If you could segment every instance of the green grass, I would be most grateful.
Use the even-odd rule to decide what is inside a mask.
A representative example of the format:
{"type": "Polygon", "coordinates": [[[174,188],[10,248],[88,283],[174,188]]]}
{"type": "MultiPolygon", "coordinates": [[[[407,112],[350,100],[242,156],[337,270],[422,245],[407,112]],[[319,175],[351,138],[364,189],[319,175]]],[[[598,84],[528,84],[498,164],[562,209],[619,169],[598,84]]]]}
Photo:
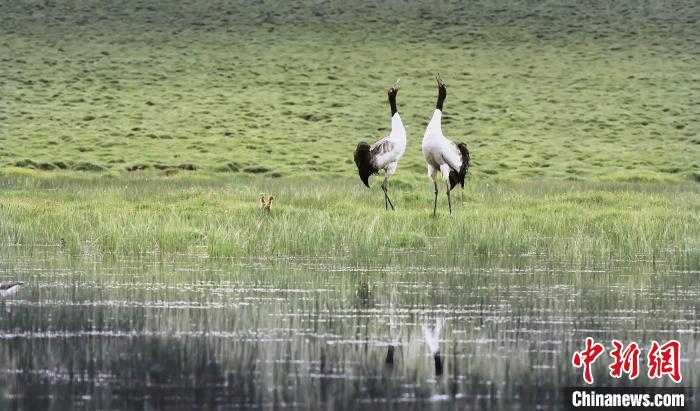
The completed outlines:
{"type": "Polygon", "coordinates": [[[116,170],[155,168],[172,172],[180,168],[293,177],[304,172],[345,177],[353,174],[352,152],[358,141],[382,138],[390,126],[384,90],[399,76],[403,83],[398,104],[408,131],[409,145],[398,172],[411,178],[425,173],[419,142],[433,108],[436,92],[433,76],[439,70],[450,86],[443,125],[447,135],[470,145],[476,177],[539,178],[630,181],[700,179],[700,88],[698,20],[698,2],[625,1],[621,2],[529,1],[418,2],[332,2],[211,2],[94,1],[4,2],[0,11],[0,165],[45,169],[116,170]]]}
{"type": "Polygon", "coordinates": [[[457,255],[514,255],[536,253],[579,259],[698,257],[699,242],[700,116],[698,2],[635,1],[582,3],[574,1],[385,2],[332,2],[253,2],[45,1],[6,2],[0,5],[0,233],[3,243],[30,245],[66,243],[68,253],[198,253],[214,256],[277,255],[354,255],[362,258],[398,250],[457,255]],[[450,85],[443,123],[446,135],[469,144],[474,164],[465,194],[456,194],[456,215],[430,218],[431,192],[419,143],[435,103],[434,75],[438,70],[450,85]],[[403,83],[398,104],[408,132],[408,148],[390,185],[400,211],[384,214],[380,192],[362,189],[351,157],[358,140],[374,141],[388,133],[390,119],[384,90],[399,76],[403,83]],[[256,205],[259,191],[271,192],[280,199],[271,216],[262,214],[256,205]]]}
{"type": "Polygon", "coordinates": [[[657,261],[665,259],[698,261],[700,246],[700,188],[695,183],[545,182],[470,182],[464,192],[454,191],[454,215],[447,215],[445,196],[440,196],[438,217],[432,217],[432,185],[427,179],[405,180],[391,189],[398,211],[389,213],[383,209],[383,197],[377,186],[369,191],[353,179],[282,178],[201,176],[150,177],[146,175],[127,177],[72,175],[33,176],[6,172],[0,178],[0,243],[28,246],[60,245],[63,238],[66,253],[195,253],[213,257],[246,256],[349,256],[354,259],[391,261],[391,255],[398,253],[431,255],[448,262],[471,256],[517,256],[528,254],[602,264],[616,259],[657,261]],[[258,197],[260,191],[274,194],[278,201],[269,215],[259,208],[258,197]]]}

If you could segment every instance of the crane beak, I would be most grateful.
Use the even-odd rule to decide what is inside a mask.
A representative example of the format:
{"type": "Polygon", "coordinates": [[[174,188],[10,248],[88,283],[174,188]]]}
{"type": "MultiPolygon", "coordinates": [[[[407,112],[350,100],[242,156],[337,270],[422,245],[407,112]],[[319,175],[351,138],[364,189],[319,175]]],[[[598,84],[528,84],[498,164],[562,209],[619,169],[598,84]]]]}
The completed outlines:
{"type": "Polygon", "coordinates": [[[439,73],[435,77],[439,88],[445,86],[445,82],[442,79],[439,73]]]}
{"type": "Polygon", "coordinates": [[[399,91],[400,87],[399,83],[400,79],[397,79],[390,88],[389,90],[388,88],[388,93],[396,93],[399,91]]]}

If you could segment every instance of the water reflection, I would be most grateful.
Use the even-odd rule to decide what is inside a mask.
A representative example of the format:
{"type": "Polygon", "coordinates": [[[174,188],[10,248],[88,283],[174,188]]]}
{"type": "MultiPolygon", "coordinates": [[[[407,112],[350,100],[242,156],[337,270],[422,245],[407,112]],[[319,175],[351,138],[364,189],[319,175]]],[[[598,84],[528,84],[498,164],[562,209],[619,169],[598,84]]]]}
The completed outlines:
{"type": "MultiPolygon", "coordinates": [[[[471,263],[451,268],[394,259],[392,268],[362,269],[348,261],[289,259],[282,261],[216,261],[184,257],[135,261],[98,258],[68,259],[54,252],[23,254],[21,250],[0,250],[0,282],[22,279],[26,284],[22,292],[0,301],[0,409],[69,409],[78,408],[123,409],[284,407],[299,408],[356,409],[416,408],[505,409],[556,409],[559,387],[580,383],[580,377],[570,365],[571,356],[587,335],[608,344],[612,337],[645,345],[653,339],[679,339],[683,348],[684,385],[697,386],[700,357],[698,310],[700,287],[697,268],[638,264],[607,269],[585,269],[537,259],[471,263]]],[[[608,379],[602,361],[594,377],[608,384],[625,383],[608,379]]],[[[640,378],[640,386],[665,384],[640,378]]]]}
{"type": "Polygon", "coordinates": [[[443,363],[443,359],[440,353],[439,344],[440,334],[445,320],[441,317],[435,318],[435,323],[433,327],[430,327],[426,322],[423,326],[423,336],[430,352],[433,357],[435,368],[435,376],[438,377],[442,376],[444,368],[443,363]]]}

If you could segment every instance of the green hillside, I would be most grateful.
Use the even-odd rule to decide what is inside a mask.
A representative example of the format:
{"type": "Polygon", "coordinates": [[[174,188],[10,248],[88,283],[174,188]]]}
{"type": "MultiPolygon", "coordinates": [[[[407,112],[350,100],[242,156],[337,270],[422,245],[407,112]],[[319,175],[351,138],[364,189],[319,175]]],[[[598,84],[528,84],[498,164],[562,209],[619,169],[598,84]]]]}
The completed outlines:
{"type": "Polygon", "coordinates": [[[390,125],[385,90],[399,76],[403,86],[398,101],[410,142],[396,178],[421,178],[425,171],[419,143],[435,102],[434,74],[439,71],[449,84],[443,129],[450,138],[467,142],[472,152],[474,177],[647,180],[652,179],[700,179],[700,6],[695,2],[624,1],[620,2],[535,1],[439,2],[434,5],[411,1],[369,2],[311,1],[294,4],[283,2],[171,2],[163,5],[148,1],[22,1],[0,3],[0,167],[95,170],[184,169],[288,176],[305,173],[351,175],[355,172],[351,154],[359,140],[376,141],[387,133],[390,125]]]}

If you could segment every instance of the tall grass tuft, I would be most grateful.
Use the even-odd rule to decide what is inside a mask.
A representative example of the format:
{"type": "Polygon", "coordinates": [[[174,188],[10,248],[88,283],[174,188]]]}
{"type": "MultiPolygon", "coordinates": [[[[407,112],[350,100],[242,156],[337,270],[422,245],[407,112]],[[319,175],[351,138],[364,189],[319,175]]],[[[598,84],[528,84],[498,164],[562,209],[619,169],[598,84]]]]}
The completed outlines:
{"type": "Polygon", "coordinates": [[[454,214],[448,215],[444,198],[439,199],[437,217],[432,216],[432,195],[429,181],[410,181],[392,193],[397,203],[397,212],[385,212],[379,188],[365,189],[353,180],[268,179],[264,178],[227,179],[206,176],[167,178],[145,176],[112,179],[66,175],[46,176],[10,175],[0,177],[0,241],[6,244],[58,246],[73,254],[90,252],[124,254],[161,253],[203,254],[214,257],[350,255],[365,258],[398,251],[418,251],[432,254],[498,256],[538,254],[575,260],[697,258],[700,254],[700,190],[696,184],[547,182],[470,182],[464,192],[454,192],[454,214]],[[258,193],[273,193],[278,200],[269,214],[259,208],[258,193]]]}

